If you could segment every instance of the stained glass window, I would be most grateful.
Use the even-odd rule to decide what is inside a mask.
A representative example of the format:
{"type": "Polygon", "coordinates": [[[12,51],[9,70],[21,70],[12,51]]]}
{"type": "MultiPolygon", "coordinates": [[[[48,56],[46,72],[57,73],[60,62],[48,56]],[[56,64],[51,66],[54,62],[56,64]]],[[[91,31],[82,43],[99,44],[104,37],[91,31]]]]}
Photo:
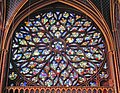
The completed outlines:
{"type": "Polygon", "coordinates": [[[81,12],[65,11],[55,10],[57,11],[43,11],[36,14],[30,16],[23,20],[18,27],[14,33],[12,43],[11,56],[11,60],[9,68],[9,77],[8,82],[9,80],[9,86],[27,86],[31,85],[40,86],[95,86],[104,85],[100,82],[105,81],[108,79],[109,75],[107,70],[108,68],[106,60],[106,55],[105,51],[107,50],[105,45],[105,41],[103,36],[101,32],[94,22],[88,17],[82,13],[81,12]]]}

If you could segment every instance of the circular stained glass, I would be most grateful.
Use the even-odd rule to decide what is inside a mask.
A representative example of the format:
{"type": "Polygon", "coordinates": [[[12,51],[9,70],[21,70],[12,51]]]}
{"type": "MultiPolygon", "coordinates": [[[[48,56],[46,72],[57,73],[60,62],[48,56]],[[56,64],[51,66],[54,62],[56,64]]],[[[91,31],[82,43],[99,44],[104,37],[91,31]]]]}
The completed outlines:
{"type": "Polygon", "coordinates": [[[27,20],[25,19],[19,26],[15,32],[14,35],[12,43],[12,63],[14,67],[16,67],[17,70],[20,76],[26,80],[24,81],[28,81],[33,84],[43,86],[78,86],[87,82],[95,76],[102,66],[104,62],[105,58],[105,46],[104,42],[105,42],[99,29],[95,25],[93,21],[88,17],[81,13],[75,13],[64,11],[50,11],[46,12],[40,12],[40,13],[28,18],[27,20]]]}

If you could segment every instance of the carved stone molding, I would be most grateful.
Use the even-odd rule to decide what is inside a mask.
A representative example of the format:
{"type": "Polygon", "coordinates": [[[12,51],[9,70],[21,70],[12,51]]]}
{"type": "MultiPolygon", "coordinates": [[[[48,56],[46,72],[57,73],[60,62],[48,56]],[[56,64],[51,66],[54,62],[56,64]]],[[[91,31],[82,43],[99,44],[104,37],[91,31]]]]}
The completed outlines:
{"type": "MultiPolygon", "coordinates": [[[[109,51],[116,50],[116,45],[118,39],[115,40],[115,37],[113,41],[113,36],[112,35],[109,27],[103,16],[93,3],[92,4],[91,0],[84,0],[86,4],[87,5],[79,3],[83,0],[37,0],[42,4],[38,4],[39,5],[38,8],[36,6],[38,5],[34,3],[34,4],[29,6],[29,8],[28,7],[24,8],[24,5],[30,2],[27,1],[29,0],[6,0],[8,3],[6,11],[7,11],[6,18],[6,26],[4,30],[4,39],[2,40],[2,44],[0,43],[2,46],[2,48],[0,49],[6,49],[8,50],[11,38],[12,38],[12,35],[15,29],[22,20],[31,13],[38,9],[50,4],[57,2],[60,2],[75,8],[79,10],[81,10],[93,19],[97,24],[100,28],[104,34],[108,44],[109,50],[109,51]],[[30,12],[28,14],[24,12],[26,12],[30,7],[32,8],[30,12]],[[13,27],[12,29],[9,27],[13,27]],[[11,24],[14,23],[13,25],[11,24]],[[90,11],[87,11],[88,10],[90,11]]],[[[119,73],[117,68],[116,68],[119,61],[115,59],[119,58],[116,52],[113,54],[111,53],[110,57],[113,58],[111,57],[115,58],[111,60],[114,60],[110,62],[112,62],[112,64],[115,64],[115,67],[112,67],[114,73],[114,70],[116,70],[116,75],[119,73]]],[[[112,4],[114,0],[111,0],[111,16],[112,24],[114,27],[112,30],[113,31],[115,31],[115,25],[114,13],[116,11],[112,9],[114,9],[114,5],[112,5],[112,4]]],[[[1,67],[3,70],[6,63],[6,57],[7,55],[3,53],[3,56],[1,53],[0,59],[2,59],[0,63],[4,63],[1,66],[1,67]]],[[[113,81],[112,80],[108,82],[111,84],[112,87],[112,82],[118,82],[116,85],[117,87],[117,84],[119,85],[119,83],[118,75],[117,78],[117,79],[113,81]]],[[[0,80],[1,79],[2,81],[4,78],[4,71],[2,71],[0,80]]],[[[2,86],[0,86],[0,93],[2,90],[2,86]]],[[[120,32],[119,33],[115,33],[116,35],[114,36],[117,36],[120,32]]],[[[6,50],[2,50],[4,52],[6,52],[6,50]]],[[[3,85],[3,82],[1,82],[1,85],[3,85]]],[[[1,2],[1,0],[0,0],[0,4],[1,2]]],[[[120,0],[119,0],[119,4],[120,2],[120,0]]],[[[0,20],[1,22],[1,17],[0,20]]],[[[0,27],[1,29],[1,24],[0,27]]],[[[120,16],[120,13],[119,14],[120,16]]]]}

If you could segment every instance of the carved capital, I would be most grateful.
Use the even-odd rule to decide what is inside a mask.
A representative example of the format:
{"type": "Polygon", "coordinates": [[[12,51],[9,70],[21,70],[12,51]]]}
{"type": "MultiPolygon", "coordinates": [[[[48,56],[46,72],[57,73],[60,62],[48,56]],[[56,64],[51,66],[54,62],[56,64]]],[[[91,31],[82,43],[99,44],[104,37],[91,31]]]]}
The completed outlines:
{"type": "Polygon", "coordinates": [[[6,49],[1,49],[0,52],[4,52],[7,53],[9,51],[6,49]]]}

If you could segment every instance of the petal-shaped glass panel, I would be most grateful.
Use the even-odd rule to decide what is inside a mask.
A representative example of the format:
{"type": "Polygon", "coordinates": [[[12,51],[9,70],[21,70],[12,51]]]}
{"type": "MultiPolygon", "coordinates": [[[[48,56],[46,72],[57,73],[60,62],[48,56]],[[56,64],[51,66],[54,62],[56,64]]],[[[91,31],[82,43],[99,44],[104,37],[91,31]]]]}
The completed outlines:
{"type": "MultiPolygon", "coordinates": [[[[13,67],[17,70],[18,74],[14,72],[13,72],[9,74],[9,79],[14,80],[19,77],[19,79],[22,79],[27,83],[21,82],[20,85],[29,85],[50,86],[79,86],[83,84],[86,85],[95,86],[97,82],[93,81],[89,81],[96,76],[99,76],[99,78],[105,78],[105,80],[108,76],[108,73],[105,71],[100,71],[103,66],[105,62],[105,42],[102,34],[99,29],[92,20],[88,17],[81,13],[74,13],[66,11],[50,11],[46,12],[42,12],[39,14],[35,14],[28,19],[23,20],[22,25],[18,27],[14,34],[12,45],[12,51],[11,51],[13,56],[11,60],[12,69],[13,67]]],[[[104,69],[107,67],[105,64],[104,69]]]]}

